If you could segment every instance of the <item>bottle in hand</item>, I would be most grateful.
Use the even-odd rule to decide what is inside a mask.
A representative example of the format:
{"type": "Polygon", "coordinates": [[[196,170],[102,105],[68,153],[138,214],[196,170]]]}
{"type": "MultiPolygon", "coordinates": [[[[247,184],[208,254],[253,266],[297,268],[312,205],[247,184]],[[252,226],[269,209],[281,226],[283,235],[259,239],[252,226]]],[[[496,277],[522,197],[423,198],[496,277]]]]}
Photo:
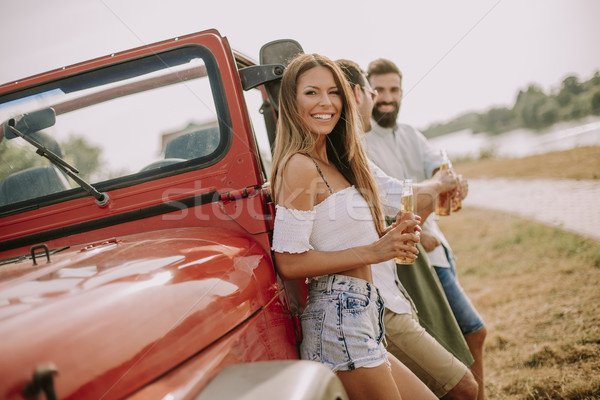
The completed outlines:
{"type": "MultiPolygon", "coordinates": [[[[403,181],[402,192],[401,205],[400,210],[403,212],[407,212],[414,213],[413,194],[412,179],[407,179],[403,181]]],[[[400,264],[413,264],[415,260],[411,258],[403,257],[398,257],[394,259],[395,263],[400,264]]],[[[413,242],[409,242],[414,246],[416,244],[413,242]]]]}
{"type": "MultiPolygon", "coordinates": [[[[455,191],[449,191],[442,193],[438,194],[436,201],[435,213],[439,216],[450,216],[452,209],[452,197],[455,191]]],[[[446,152],[443,148],[440,152],[442,158],[442,162],[439,169],[442,170],[452,170],[452,164],[446,152]]]]}

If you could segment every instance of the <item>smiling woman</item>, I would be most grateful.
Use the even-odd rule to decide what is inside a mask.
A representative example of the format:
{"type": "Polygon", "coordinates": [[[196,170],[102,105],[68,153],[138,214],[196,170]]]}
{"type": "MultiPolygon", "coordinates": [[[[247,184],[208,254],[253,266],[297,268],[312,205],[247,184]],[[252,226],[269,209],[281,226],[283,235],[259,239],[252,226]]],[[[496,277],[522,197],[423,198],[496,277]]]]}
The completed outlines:
{"type": "Polygon", "coordinates": [[[342,103],[337,85],[336,85],[332,75],[327,68],[319,66],[305,72],[305,73],[299,77],[297,86],[298,90],[296,96],[296,100],[299,113],[312,133],[320,135],[326,135],[331,132],[339,120],[342,107],[342,103]]]}
{"type": "Polygon", "coordinates": [[[294,59],[286,69],[282,78],[280,108],[272,174],[273,194],[277,204],[272,246],[279,273],[284,279],[308,278],[308,296],[305,309],[300,318],[303,334],[300,350],[301,358],[320,362],[338,374],[351,398],[436,398],[419,379],[394,357],[388,354],[383,344],[383,302],[378,289],[372,284],[371,265],[402,256],[414,259],[416,251],[407,241],[419,241],[413,230],[419,221],[411,215],[405,215],[386,233],[383,229],[383,213],[379,200],[378,190],[373,179],[358,135],[361,125],[350,87],[339,67],[329,59],[315,54],[303,54],[294,59]]]}

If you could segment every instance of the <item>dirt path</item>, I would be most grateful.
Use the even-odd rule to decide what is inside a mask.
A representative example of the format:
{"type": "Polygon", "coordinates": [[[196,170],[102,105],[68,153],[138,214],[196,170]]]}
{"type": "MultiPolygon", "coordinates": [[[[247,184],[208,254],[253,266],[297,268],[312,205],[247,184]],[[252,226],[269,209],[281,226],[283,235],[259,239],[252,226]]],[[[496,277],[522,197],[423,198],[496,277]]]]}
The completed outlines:
{"type": "Polygon", "coordinates": [[[490,179],[469,179],[469,195],[464,202],[464,206],[469,206],[499,210],[575,232],[587,237],[600,241],[600,181],[583,180],[518,179],[510,178],[494,178],[490,179]]]}

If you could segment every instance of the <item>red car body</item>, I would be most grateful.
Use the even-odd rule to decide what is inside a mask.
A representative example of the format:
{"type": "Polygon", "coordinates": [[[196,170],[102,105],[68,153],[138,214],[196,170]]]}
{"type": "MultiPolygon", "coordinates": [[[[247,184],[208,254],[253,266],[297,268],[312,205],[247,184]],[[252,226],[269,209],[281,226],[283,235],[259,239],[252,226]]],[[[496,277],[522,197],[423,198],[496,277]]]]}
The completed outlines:
{"type": "MultiPolygon", "coordinates": [[[[129,172],[93,183],[110,201],[102,205],[75,184],[63,190],[0,204],[0,399],[55,397],[62,399],[195,398],[226,366],[270,360],[296,360],[299,331],[285,286],[277,277],[270,249],[273,209],[266,184],[266,175],[244,94],[242,69],[254,66],[252,60],[230,49],[227,41],[214,29],[77,64],[0,86],[0,107],[37,98],[35,104],[58,93],[67,100],[51,103],[58,120],[91,106],[97,107],[120,96],[139,96],[151,90],[135,88],[152,80],[137,77],[137,70],[162,71],[161,61],[178,67],[189,59],[201,59],[201,70],[192,77],[209,80],[219,132],[218,144],[209,155],[178,159],[165,167],[129,172]]],[[[175,80],[185,90],[188,78],[177,74],[175,80]]],[[[173,75],[161,73],[155,86],[166,85],[163,80],[173,75]]],[[[267,127],[276,114],[266,107],[267,127]]],[[[264,87],[257,85],[264,102],[268,101],[264,87]]],[[[137,153],[137,141],[132,147],[132,159],[137,153]]],[[[8,143],[5,124],[3,144],[8,143]]]]}

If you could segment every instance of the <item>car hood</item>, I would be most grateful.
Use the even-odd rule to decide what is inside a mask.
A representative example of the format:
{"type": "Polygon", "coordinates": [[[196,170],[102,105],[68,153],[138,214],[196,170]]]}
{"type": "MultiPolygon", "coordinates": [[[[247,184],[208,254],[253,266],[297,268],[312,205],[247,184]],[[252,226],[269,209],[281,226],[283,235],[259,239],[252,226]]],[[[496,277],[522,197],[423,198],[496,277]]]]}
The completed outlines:
{"type": "Polygon", "coordinates": [[[34,266],[31,260],[0,266],[0,352],[2,359],[0,366],[0,398],[22,398],[20,392],[31,379],[34,372],[49,364],[54,365],[58,371],[54,379],[57,398],[118,398],[154,379],[201,351],[240,324],[268,302],[277,292],[271,257],[253,239],[238,233],[214,228],[186,228],[127,236],[85,246],[67,249],[50,256],[51,260],[48,264],[45,257],[37,257],[38,265],[34,266]]]}

